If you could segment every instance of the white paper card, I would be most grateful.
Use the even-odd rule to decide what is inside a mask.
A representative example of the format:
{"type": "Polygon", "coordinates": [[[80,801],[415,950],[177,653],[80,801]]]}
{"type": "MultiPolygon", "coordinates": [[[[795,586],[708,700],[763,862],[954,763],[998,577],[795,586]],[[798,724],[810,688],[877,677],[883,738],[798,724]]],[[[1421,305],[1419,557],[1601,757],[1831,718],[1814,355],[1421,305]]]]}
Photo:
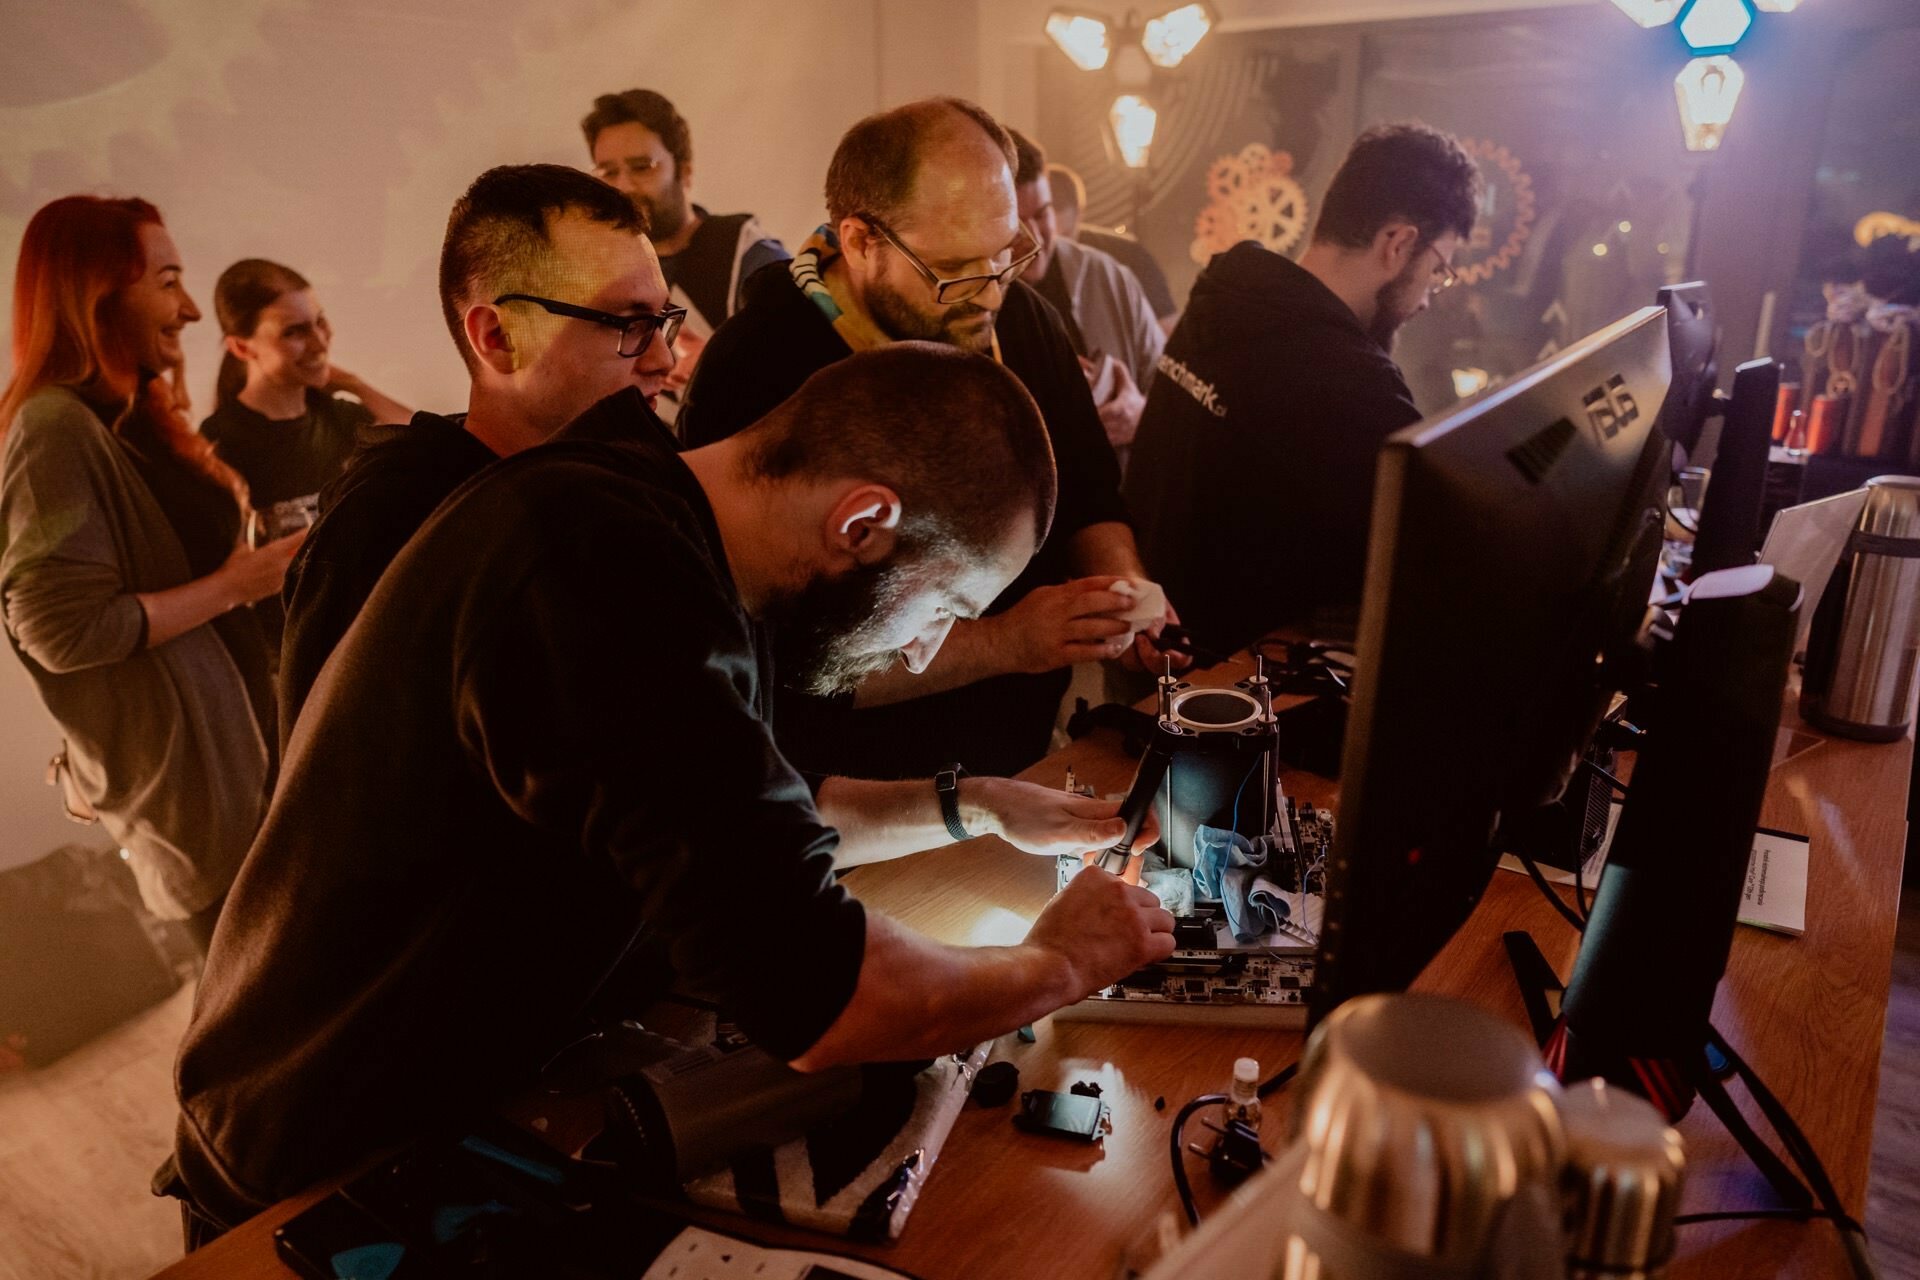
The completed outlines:
{"type": "Polygon", "coordinates": [[[732,1238],[698,1226],[689,1226],[659,1254],[643,1275],[641,1280],[807,1280],[811,1277],[843,1277],[847,1280],[904,1280],[903,1273],[859,1259],[815,1252],[771,1249],[732,1238]]]}
{"type": "Polygon", "coordinates": [[[1737,918],[1742,924],[1797,936],[1804,933],[1810,845],[1808,838],[1761,828],[1755,838],[1737,918]]]}

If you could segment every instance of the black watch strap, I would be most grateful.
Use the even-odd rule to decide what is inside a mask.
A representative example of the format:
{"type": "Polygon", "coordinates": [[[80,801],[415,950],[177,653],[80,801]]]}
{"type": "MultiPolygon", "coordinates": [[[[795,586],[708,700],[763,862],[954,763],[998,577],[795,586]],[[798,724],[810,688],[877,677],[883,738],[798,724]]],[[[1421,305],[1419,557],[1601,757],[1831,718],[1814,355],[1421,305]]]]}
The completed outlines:
{"type": "Polygon", "coordinates": [[[972,837],[961,821],[958,800],[958,781],[968,775],[961,765],[954,763],[937,773],[934,782],[945,826],[954,841],[963,841],[972,837]]]}

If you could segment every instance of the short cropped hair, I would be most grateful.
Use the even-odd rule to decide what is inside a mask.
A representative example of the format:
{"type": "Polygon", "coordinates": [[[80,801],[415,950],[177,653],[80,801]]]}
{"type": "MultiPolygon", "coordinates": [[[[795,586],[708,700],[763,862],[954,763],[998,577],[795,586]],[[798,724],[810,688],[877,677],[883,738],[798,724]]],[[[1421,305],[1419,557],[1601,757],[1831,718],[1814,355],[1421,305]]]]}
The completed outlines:
{"type": "Polygon", "coordinates": [[[1474,161],[1452,136],[1415,122],[1371,127],[1356,140],[1325,194],[1312,239],[1351,248],[1366,248],[1387,223],[1399,218],[1415,225],[1424,244],[1451,230],[1464,239],[1472,232],[1481,191],[1481,179],[1474,161]]]}
{"type": "Polygon", "coordinates": [[[675,163],[677,177],[682,175],[693,159],[690,127],[669,100],[657,92],[645,89],[631,89],[597,97],[590,111],[582,120],[581,127],[590,151],[599,133],[608,127],[630,123],[639,124],[657,135],[675,163]]]}
{"type": "Polygon", "coordinates": [[[1009,133],[1014,143],[1016,156],[1014,179],[1016,186],[1023,186],[1038,180],[1046,174],[1048,165],[1046,153],[1042,147],[1019,130],[1009,128],[1009,133]]]}
{"type": "Polygon", "coordinates": [[[974,123],[1003,154],[1010,170],[1016,165],[1015,147],[1007,132],[987,111],[970,101],[953,97],[923,99],[871,115],[855,123],[842,137],[829,164],[824,192],[830,223],[836,226],[846,217],[864,213],[892,223],[911,199],[924,145],[957,115],[974,123]]]}
{"type": "Polygon", "coordinates": [[[538,164],[495,167],[480,175],[454,205],[450,214],[440,259],[439,287],[444,319],[454,341],[470,371],[477,367],[477,355],[471,350],[464,332],[464,314],[477,298],[488,300],[509,292],[541,293],[552,250],[551,219],[569,212],[641,236],[649,231],[645,215],[624,193],[579,170],[560,165],[538,164]]]}
{"type": "Polygon", "coordinates": [[[1086,199],[1085,184],[1077,171],[1066,165],[1057,162],[1047,164],[1046,169],[1051,184],[1053,203],[1059,212],[1071,211],[1077,213],[1084,210],[1086,199]]]}
{"type": "Polygon", "coordinates": [[[1057,490],[1053,451],[1038,407],[1018,378],[995,361],[942,344],[914,340],[860,352],[818,370],[787,400],[742,434],[748,475],[757,479],[858,479],[886,484],[901,496],[905,511],[899,533],[905,546],[921,549],[952,546],[977,555],[993,552],[1022,517],[1030,517],[1036,550],[1051,528],[1057,490]]]}

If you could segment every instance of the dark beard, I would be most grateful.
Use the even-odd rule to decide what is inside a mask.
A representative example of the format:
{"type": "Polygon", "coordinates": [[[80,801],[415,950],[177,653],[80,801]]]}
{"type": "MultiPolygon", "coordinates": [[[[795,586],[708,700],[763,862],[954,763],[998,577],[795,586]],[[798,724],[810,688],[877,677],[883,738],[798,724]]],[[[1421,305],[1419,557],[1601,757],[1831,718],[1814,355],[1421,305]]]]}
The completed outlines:
{"type": "Polygon", "coordinates": [[[655,242],[671,238],[681,232],[688,218],[690,209],[684,190],[676,185],[668,199],[672,204],[646,197],[635,197],[634,201],[646,216],[649,224],[649,238],[655,242]]]}
{"type": "Polygon", "coordinates": [[[990,312],[974,303],[959,304],[931,317],[916,310],[901,296],[885,286],[876,283],[867,290],[863,302],[880,329],[895,341],[921,340],[938,342],[978,354],[990,350],[992,329],[990,312]],[[989,324],[961,335],[953,331],[956,323],[979,314],[989,314],[989,324]]]}
{"type": "Polygon", "coordinates": [[[770,602],[760,614],[771,630],[776,678],[785,685],[819,697],[849,692],[870,676],[889,669],[899,657],[898,648],[876,649],[874,638],[897,603],[903,575],[891,564],[863,566],[836,578],[820,577],[770,602]]]}
{"type": "Polygon", "coordinates": [[[1416,273],[1423,265],[1423,259],[1417,258],[1395,278],[1383,286],[1376,292],[1374,317],[1368,328],[1369,335],[1383,350],[1391,354],[1396,341],[1398,331],[1416,312],[1399,310],[1399,299],[1407,290],[1416,273]]]}

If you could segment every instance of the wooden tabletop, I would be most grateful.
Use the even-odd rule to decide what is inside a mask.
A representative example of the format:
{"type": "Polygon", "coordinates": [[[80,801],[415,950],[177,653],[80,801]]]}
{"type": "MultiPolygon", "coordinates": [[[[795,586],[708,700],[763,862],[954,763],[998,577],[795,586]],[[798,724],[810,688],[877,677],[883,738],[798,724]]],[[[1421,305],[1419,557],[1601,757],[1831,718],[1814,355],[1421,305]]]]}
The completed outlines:
{"type": "MultiPolygon", "coordinates": [[[[1032,1276],[1110,1280],[1124,1263],[1149,1256],[1158,1222],[1179,1210],[1169,1171],[1168,1134],[1174,1110],[1195,1094],[1225,1089],[1235,1057],[1255,1056],[1267,1074],[1299,1057],[1303,1038],[1295,1032],[1045,1021],[1031,1046],[1004,1036],[994,1054],[1019,1066],[1022,1088],[1066,1089],[1076,1081],[1097,1081],[1113,1111],[1113,1132],[1101,1145],[1083,1146],[1016,1131],[1007,1108],[963,1110],[899,1242],[865,1247],[703,1213],[711,1221],[761,1240],[857,1253],[927,1279],[1032,1276]]],[[[1851,1215],[1863,1213],[1905,839],[1913,741],[1876,745],[1824,738],[1775,767],[1761,824],[1812,837],[1806,934],[1794,939],[1740,926],[1715,1011],[1716,1023],[1794,1113],[1819,1152],[1851,1215]]],[[[865,903],[944,941],[979,945],[1017,941],[1052,892],[1054,865],[986,838],[854,871],[846,882],[865,903]]],[[[1564,978],[1578,939],[1524,876],[1500,871],[1474,916],[1420,978],[1417,988],[1461,997],[1526,1025],[1502,942],[1504,931],[1527,929],[1564,978]]],[[[1767,1222],[1687,1225],[1671,1277],[1844,1275],[1842,1249],[1828,1224],[1767,1222]]],[[[1689,1157],[1683,1212],[1773,1207],[1770,1191],[1707,1109],[1698,1104],[1681,1125],[1689,1157]]],[[[273,1255],[271,1229],[319,1197],[319,1191],[284,1202],[161,1274],[169,1279],[290,1276],[273,1255]]],[[[1061,786],[1068,766],[1102,793],[1124,791],[1134,768],[1111,731],[1099,731],[1063,749],[1021,776],[1061,786]]],[[[1288,794],[1322,805],[1334,801],[1336,785],[1310,774],[1283,774],[1288,794]]],[[[1276,1149],[1285,1138],[1287,1104],[1283,1093],[1268,1101],[1267,1146],[1276,1149]]],[[[1203,1214],[1219,1197],[1199,1159],[1188,1167],[1203,1214]]],[[[1195,683],[1229,683],[1241,672],[1224,665],[1195,683]]],[[[1789,702],[1782,724],[1808,734],[1789,702]]],[[[1735,1084],[1745,1112],[1758,1116],[1735,1084]]]]}

